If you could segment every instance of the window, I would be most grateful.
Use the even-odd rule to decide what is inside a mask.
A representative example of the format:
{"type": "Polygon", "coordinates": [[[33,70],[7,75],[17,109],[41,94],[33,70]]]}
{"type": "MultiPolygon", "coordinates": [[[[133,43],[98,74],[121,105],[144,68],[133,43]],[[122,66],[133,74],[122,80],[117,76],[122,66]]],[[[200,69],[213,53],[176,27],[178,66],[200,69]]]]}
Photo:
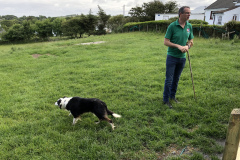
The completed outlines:
{"type": "Polygon", "coordinates": [[[235,13],[233,16],[233,19],[231,20],[236,21],[237,19],[237,15],[235,13]]]}
{"type": "Polygon", "coordinates": [[[210,20],[213,20],[213,11],[211,11],[210,16],[210,20]]]}
{"type": "Polygon", "coordinates": [[[221,25],[222,23],[222,16],[218,16],[218,23],[216,24],[221,25]]]}

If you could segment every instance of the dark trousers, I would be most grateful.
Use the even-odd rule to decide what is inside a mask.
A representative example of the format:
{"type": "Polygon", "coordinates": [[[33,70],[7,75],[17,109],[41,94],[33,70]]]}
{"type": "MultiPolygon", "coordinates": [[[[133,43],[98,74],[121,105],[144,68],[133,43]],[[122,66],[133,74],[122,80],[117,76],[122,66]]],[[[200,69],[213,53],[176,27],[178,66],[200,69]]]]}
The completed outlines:
{"type": "Polygon", "coordinates": [[[181,74],[185,65],[186,59],[187,58],[179,58],[173,57],[169,55],[167,55],[166,64],[166,76],[164,88],[163,99],[164,102],[168,102],[169,100],[169,98],[174,99],[177,91],[178,84],[180,77],[181,74]]]}

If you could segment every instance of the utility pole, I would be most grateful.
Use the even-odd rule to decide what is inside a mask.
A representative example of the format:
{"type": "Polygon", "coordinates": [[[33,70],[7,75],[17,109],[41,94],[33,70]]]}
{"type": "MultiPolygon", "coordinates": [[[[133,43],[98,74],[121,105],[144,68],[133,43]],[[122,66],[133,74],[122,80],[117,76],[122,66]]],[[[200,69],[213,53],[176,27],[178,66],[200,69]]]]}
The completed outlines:
{"type": "Polygon", "coordinates": [[[125,5],[123,5],[123,16],[125,16],[125,5]]]}

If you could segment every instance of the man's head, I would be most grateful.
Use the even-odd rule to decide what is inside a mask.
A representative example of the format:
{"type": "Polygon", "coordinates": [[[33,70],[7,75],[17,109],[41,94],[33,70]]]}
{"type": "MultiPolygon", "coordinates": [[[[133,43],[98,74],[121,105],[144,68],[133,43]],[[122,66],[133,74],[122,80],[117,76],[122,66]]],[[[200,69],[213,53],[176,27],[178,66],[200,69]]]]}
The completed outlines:
{"type": "Polygon", "coordinates": [[[178,14],[179,14],[179,18],[180,18],[187,21],[187,19],[188,21],[191,13],[190,11],[190,7],[186,6],[184,6],[180,8],[178,14]]]}

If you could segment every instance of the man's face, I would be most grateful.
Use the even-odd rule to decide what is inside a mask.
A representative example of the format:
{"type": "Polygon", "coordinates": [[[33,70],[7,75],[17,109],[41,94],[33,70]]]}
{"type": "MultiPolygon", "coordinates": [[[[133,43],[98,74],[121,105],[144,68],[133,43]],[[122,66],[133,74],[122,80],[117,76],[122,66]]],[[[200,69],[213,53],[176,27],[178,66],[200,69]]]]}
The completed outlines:
{"type": "Polygon", "coordinates": [[[181,14],[181,18],[185,21],[189,20],[191,12],[189,8],[184,8],[184,13],[181,14]]]}

